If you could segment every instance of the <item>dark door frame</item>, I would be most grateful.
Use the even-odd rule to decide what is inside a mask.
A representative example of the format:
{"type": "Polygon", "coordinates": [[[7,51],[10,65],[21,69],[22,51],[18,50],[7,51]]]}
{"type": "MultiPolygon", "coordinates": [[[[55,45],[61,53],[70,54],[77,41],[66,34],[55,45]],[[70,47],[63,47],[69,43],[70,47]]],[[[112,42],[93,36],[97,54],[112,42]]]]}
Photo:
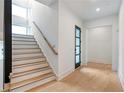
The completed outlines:
{"type": "Polygon", "coordinates": [[[4,83],[10,83],[10,77],[9,79],[10,74],[12,71],[12,0],[4,0],[4,71],[3,69],[4,73],[4,83]]]}
{"type": "Polygon", "coordinates": [[[81,66],[81,28],[76,25],[75,26],[75,69],[81,66]],[[80,39],[80,45],[78,46],[76,46],[76,38],[78,38],[80,39]],[[76,35],[76,31],[78,28],[80,32],[80,36],[78,37],[76,35]],[[79,47],[80,49],[80,53],[78,54],[76,54],[76,47],[79,47]],[[80,59],[79,63],[76,63],[76,56],[79,55],[79,61],[80,59]]]}

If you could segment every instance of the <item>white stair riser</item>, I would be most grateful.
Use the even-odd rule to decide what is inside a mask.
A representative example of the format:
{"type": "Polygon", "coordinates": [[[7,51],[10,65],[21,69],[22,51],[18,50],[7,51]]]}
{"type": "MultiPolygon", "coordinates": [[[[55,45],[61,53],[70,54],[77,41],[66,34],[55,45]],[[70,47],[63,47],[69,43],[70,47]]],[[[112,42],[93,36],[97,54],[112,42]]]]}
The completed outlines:
{"type": "Polygon", "coordinates": [[[12,66],[12,69],[20,68],[32,66],[37,65],[39,65],[37,64],[41,65],[47,62],[34,62],[36,63],[28,64],[20,65],[16,66],[12,66]]]}
{"type": "Polygon", "coordinates": [[[26,75],[33,73],[36,73],[40,71],[44,71],[52,68],[48,67],[44,67],[46,68],[41,68],[27,72],[23,73],[15,74],[12,75],[12,78],[16,78],[26,75]]]}
{"type": "Polygon", "coordinates": [[[13,34],[12,37],[16,37],[23,38],[34,38],[33,35],[25,35],[13,34]]]}
{"type": "Polygon", "coordinates": [[[51,68],[50,68],[48,63],[46,62],[46,58],[45,58],[33,36],[22,35],[18,35],[14,34],[13,36],[12,34],[12,68],[11,85],[11,91],[16,92],[23,92],[39,86],[54,80],[56,79],[53,73],[51,68]]]}
{"type": "Polygon", "coordinates": [[[13,89],[25,86],[25,85],[30,84],[36,82],[40,80],[42,80],[49,77],[54,76],[52,75],[54,74],[50,73],[44,76],[43,75],[33,78],[27,80],[26,79],[24,83],[23,81],[21,82],[12,84],[11,89],[13,89]]]}
{"type": "Polygon", "coordinates": [[[44,84],[49,82],[55,80],[55,77],[53,76],[48,78],[47,78],[33,83],[26,85],[16,89],[12,90],[12,92],[24,92],[29,90],[35,87],[37,87],[44,84]]]}
{"type": "Polygon", "coordinates": [[[26,44],[30,44],[28,45],[33,44],[38,44],[35,42],[30,42],[18,41],[12,41],[13,46],[14,45],[17,44],[15,45],[20,44],[24,44],[22,45],[26,44]]]}
{"type": "Polygon", "coordinates": [[[43,57],[43,54],[39,53],[40,54],[26,54],[16,55],[12,55],[12,59],[22,59],[20,58],[24,59],[22,58],[28,58],[39,57],[43,57]]]}
{"type": "Polygon", "coordinates": [[[48,69],[48,70],[36,72],[37,73],[33,73],[26,75],[16,78],[12,78],[11,81],[11,83],[17,83],[22,81],[25,80],[39,76],[50,73],[51,72],[53,71],[50,69],[48,69]]]}
{"type": "Polygon", "coordinates": [[[41,68],[46,67],[48,66],[47,62],[46,64],[37,65],[26,67],[13,69],[12,70],[13,73],[19,73],[28,71],[37,69],[41,68]]]}
{"type": "Polygon", "coordinates": [[[31,48],[29,49],[34,48],[39,48],[39,46],[35,45],[12,45],[12,48],[15,49],[28,49],[31,48]]]}
{"type": "Polygon", "coordinates": [[[23,50],[12,50],[12,54],[14,55],[19,54],[24,54],[37,53],[41,53],[41,50],[39,49],[24,49],[26,50],[21,51],[23,50]]]}
{"type": "Polygon", "coordinates": [[[22,61],[18,61],[12,62],[12,64],[13,66],[20,65],[33,63],[38,62],[43,62],[47,60],[44,58],[40,58],[38,59],[26,60],[22,61]]]}
{"type": "Polygon", "coordinates": [[[34,39],[28,38],[14,38],[13,36],[12,40],[15,41],[36,41],[34,39]]]}

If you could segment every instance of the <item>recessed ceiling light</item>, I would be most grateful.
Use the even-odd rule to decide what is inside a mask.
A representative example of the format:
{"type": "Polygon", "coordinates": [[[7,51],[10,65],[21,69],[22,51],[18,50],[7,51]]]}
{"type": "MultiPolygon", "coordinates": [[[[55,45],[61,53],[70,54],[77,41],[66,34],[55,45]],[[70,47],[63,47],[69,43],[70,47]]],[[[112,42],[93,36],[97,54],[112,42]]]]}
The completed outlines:
{"type": "Polygon", "coordinates": [[[99,8],[97,8],[96,11],[98,12],[102,9],[99,8]]]}

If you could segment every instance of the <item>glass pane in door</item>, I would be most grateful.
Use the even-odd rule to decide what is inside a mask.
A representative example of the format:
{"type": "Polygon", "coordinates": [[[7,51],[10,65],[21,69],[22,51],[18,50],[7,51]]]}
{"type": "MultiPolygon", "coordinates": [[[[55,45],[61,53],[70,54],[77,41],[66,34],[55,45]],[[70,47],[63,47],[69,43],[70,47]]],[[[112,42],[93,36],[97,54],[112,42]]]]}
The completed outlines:
{"type": "Polygon", "coordinates": [[[77,55],[76,58],[76,63],[80,63],[80,55],[77,55]]]}
{"type": "Polygon", "coordinates": [[[80,46],[80,38],[76,38],[76,46],[80,46]]]}
{"type": "Polygon", "coordinates": [[[80,47],[76,47],[76,55],[79,54],[80,54],[80,47]]]}
{"type": "Polygon", "coordinates": [[[76,29],[76,37],[80,37],[80,30],[78,29],[76,29]]]}

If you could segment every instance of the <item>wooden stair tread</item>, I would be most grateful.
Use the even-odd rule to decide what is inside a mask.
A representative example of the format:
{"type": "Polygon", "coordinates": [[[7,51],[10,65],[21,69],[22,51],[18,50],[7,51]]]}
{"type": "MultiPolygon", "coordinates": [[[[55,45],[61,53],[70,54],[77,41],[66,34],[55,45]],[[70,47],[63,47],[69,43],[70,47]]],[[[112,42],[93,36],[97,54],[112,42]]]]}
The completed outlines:
{"type": "Polygon", "coordinates": [[[12,45],[36,45],[38,44],[34,41],[30,42],[26,41],[12,41],[12,45]]]}
{"type": "Polygon", "coordinates": [[[46,64],[48,62],[42,61],[37,61],[39,62],[35,62],[26,64],[16,65],[12,65],[12,69],[20,68],[25,67],[31,66],[38,65],[46,64]]]}
{"type": "Polygon", "coordinates": [[[30,56],[32,56],[43,55],[42,53],[34,53],[32,54],[24,54],[12,55],[13,58],[17,56],[18,57],[22,56],[23,57],[27,56],[25,57],[30,56]]]}
{"type": "Polygon", "coordinates": [[[10,76],[11,84],[10,82],[9,86],[10,84],[9,89],[14,92],[23,92],[31,89],[44,84],[52,81],[57,79],[56,78],[55,75],[54,75],[52,70],[49,66],[49,65],[46,60],[46,58],[41,50],[39,46],[35,40],[36,39],[32,36],[24,35],[13,34],[12,37],[12,72],[10,76]]]}
{"type": "Polygon", "coordinates": [[[35,44],[29,45],[30,44],[25,45],[27,44],[23,45],[12,45],[12,49],[14,50],[21,49],[35,49],[39,48],[39,46],[35,44]]]}
{"type": "Polygon", "coordinates": [[[40,64],[37,65],[26,67],[13,69],[12,70],[13,73],[19,73],[26,72],[37,69],[46,67],[50,66],[46,63],[44,64],[38,65],[40,64]]]}
{"type": "Polygon", "coordinates": [[[11,73],[13,74],[12,77],[13,78],[19,77],[29,74],[34,73],[40,71],[42,71],[47,70],[52,68],[48,67],[44,67],[46,68],[41,68],[33,70],[27,72],[17,73],[11,73]]]}
{"type": "Polygon", "coordinates": [[[34,59],[41,58],[46,58],[42,55],[43,56],[39,55],[37,56],[29,57],[17,58],[11,60],[14,61],[22,61],[30,59],[34,59]]]}
{"type": "Polygon", "coordinates": [[[34,36],[32,35],[24,35],[16,34],[12,34],[12,37],[16,37],[19,38],[17,37],[26,38],[34,38],[34,36]]]}
{"type": "Polygon", "coordinates": [[[27,64],[31,64],[37,62],[45,62],[47,60],[44,58],[37,58],[35,59],[31,59],[20,61],[13,61],[12,64],[14,66],[22,65],[27,64]]]}
{"type": "Polygon", "coordinates": [[[28,58],[32,57],[30,58],[35,57],[43,56],[43,54],[41,53],[35,53],[33,54],[24,54],[16,55],[12,55],[13,60],[14,59],[19,59],[28,58]]]}
{"type": "Polygon", "coordinates": [[[11,90],[11,92],[23,92],[21,91],[25,92],[32,89],[33,88],[43,85],[52,81],[56,80],[55,76],[51,76],[51,77],[43,79],[44,80],[41,80],[31,83],[27,85],[23,86],[22,87],[11,90]]]}
{"type": "Polygon", "coordinates": [[[37,77],[26,80],[22,81],[17,83],[11,84],[11,89],[19,88],[20,87],[34,82],[45,79],[46,78],[53,76],[54,74],[51,73],[51,74],[42,75],[37,77]]]}
{"type": "Polygon", "coordinates": [[[46,60],[42,60],[40,61],[27,63],[23,63],[17,64],[19,63],[13,62],[12,65],[14,67],[22,67],[28,65],[36,64],[41,63],[41,64],[45,62],[46,62],[46,60]],[[14,63],[15,63],[15,64],[14,65],[14,63]]]}
{"type": "Polygon", "coordinates": [[[35,41],[35,39],[33,38],[28,38],[24,37],[26,38],[16,37],[12,37],[12,40],[21,41],[35,41]]]}
{"type": "Polygon", "coordinates": [[[39,53],[43,53],[42,52],[39,48],[32,48],[34,49],[29,49],[17,50],[12,50],[12,55],[27,54],[39,53]]]}
{"type": "Polygon", "coordinates": [[[37,77],[43,75],[50,73],[52,73],[52,70],[50,69],[45,70],[43,72],[43,70],[33,73],[32,73],[22,76],[14,78],[11,79],[11,83],[15,83],[23,81],[29,79],[37,77]]]}

